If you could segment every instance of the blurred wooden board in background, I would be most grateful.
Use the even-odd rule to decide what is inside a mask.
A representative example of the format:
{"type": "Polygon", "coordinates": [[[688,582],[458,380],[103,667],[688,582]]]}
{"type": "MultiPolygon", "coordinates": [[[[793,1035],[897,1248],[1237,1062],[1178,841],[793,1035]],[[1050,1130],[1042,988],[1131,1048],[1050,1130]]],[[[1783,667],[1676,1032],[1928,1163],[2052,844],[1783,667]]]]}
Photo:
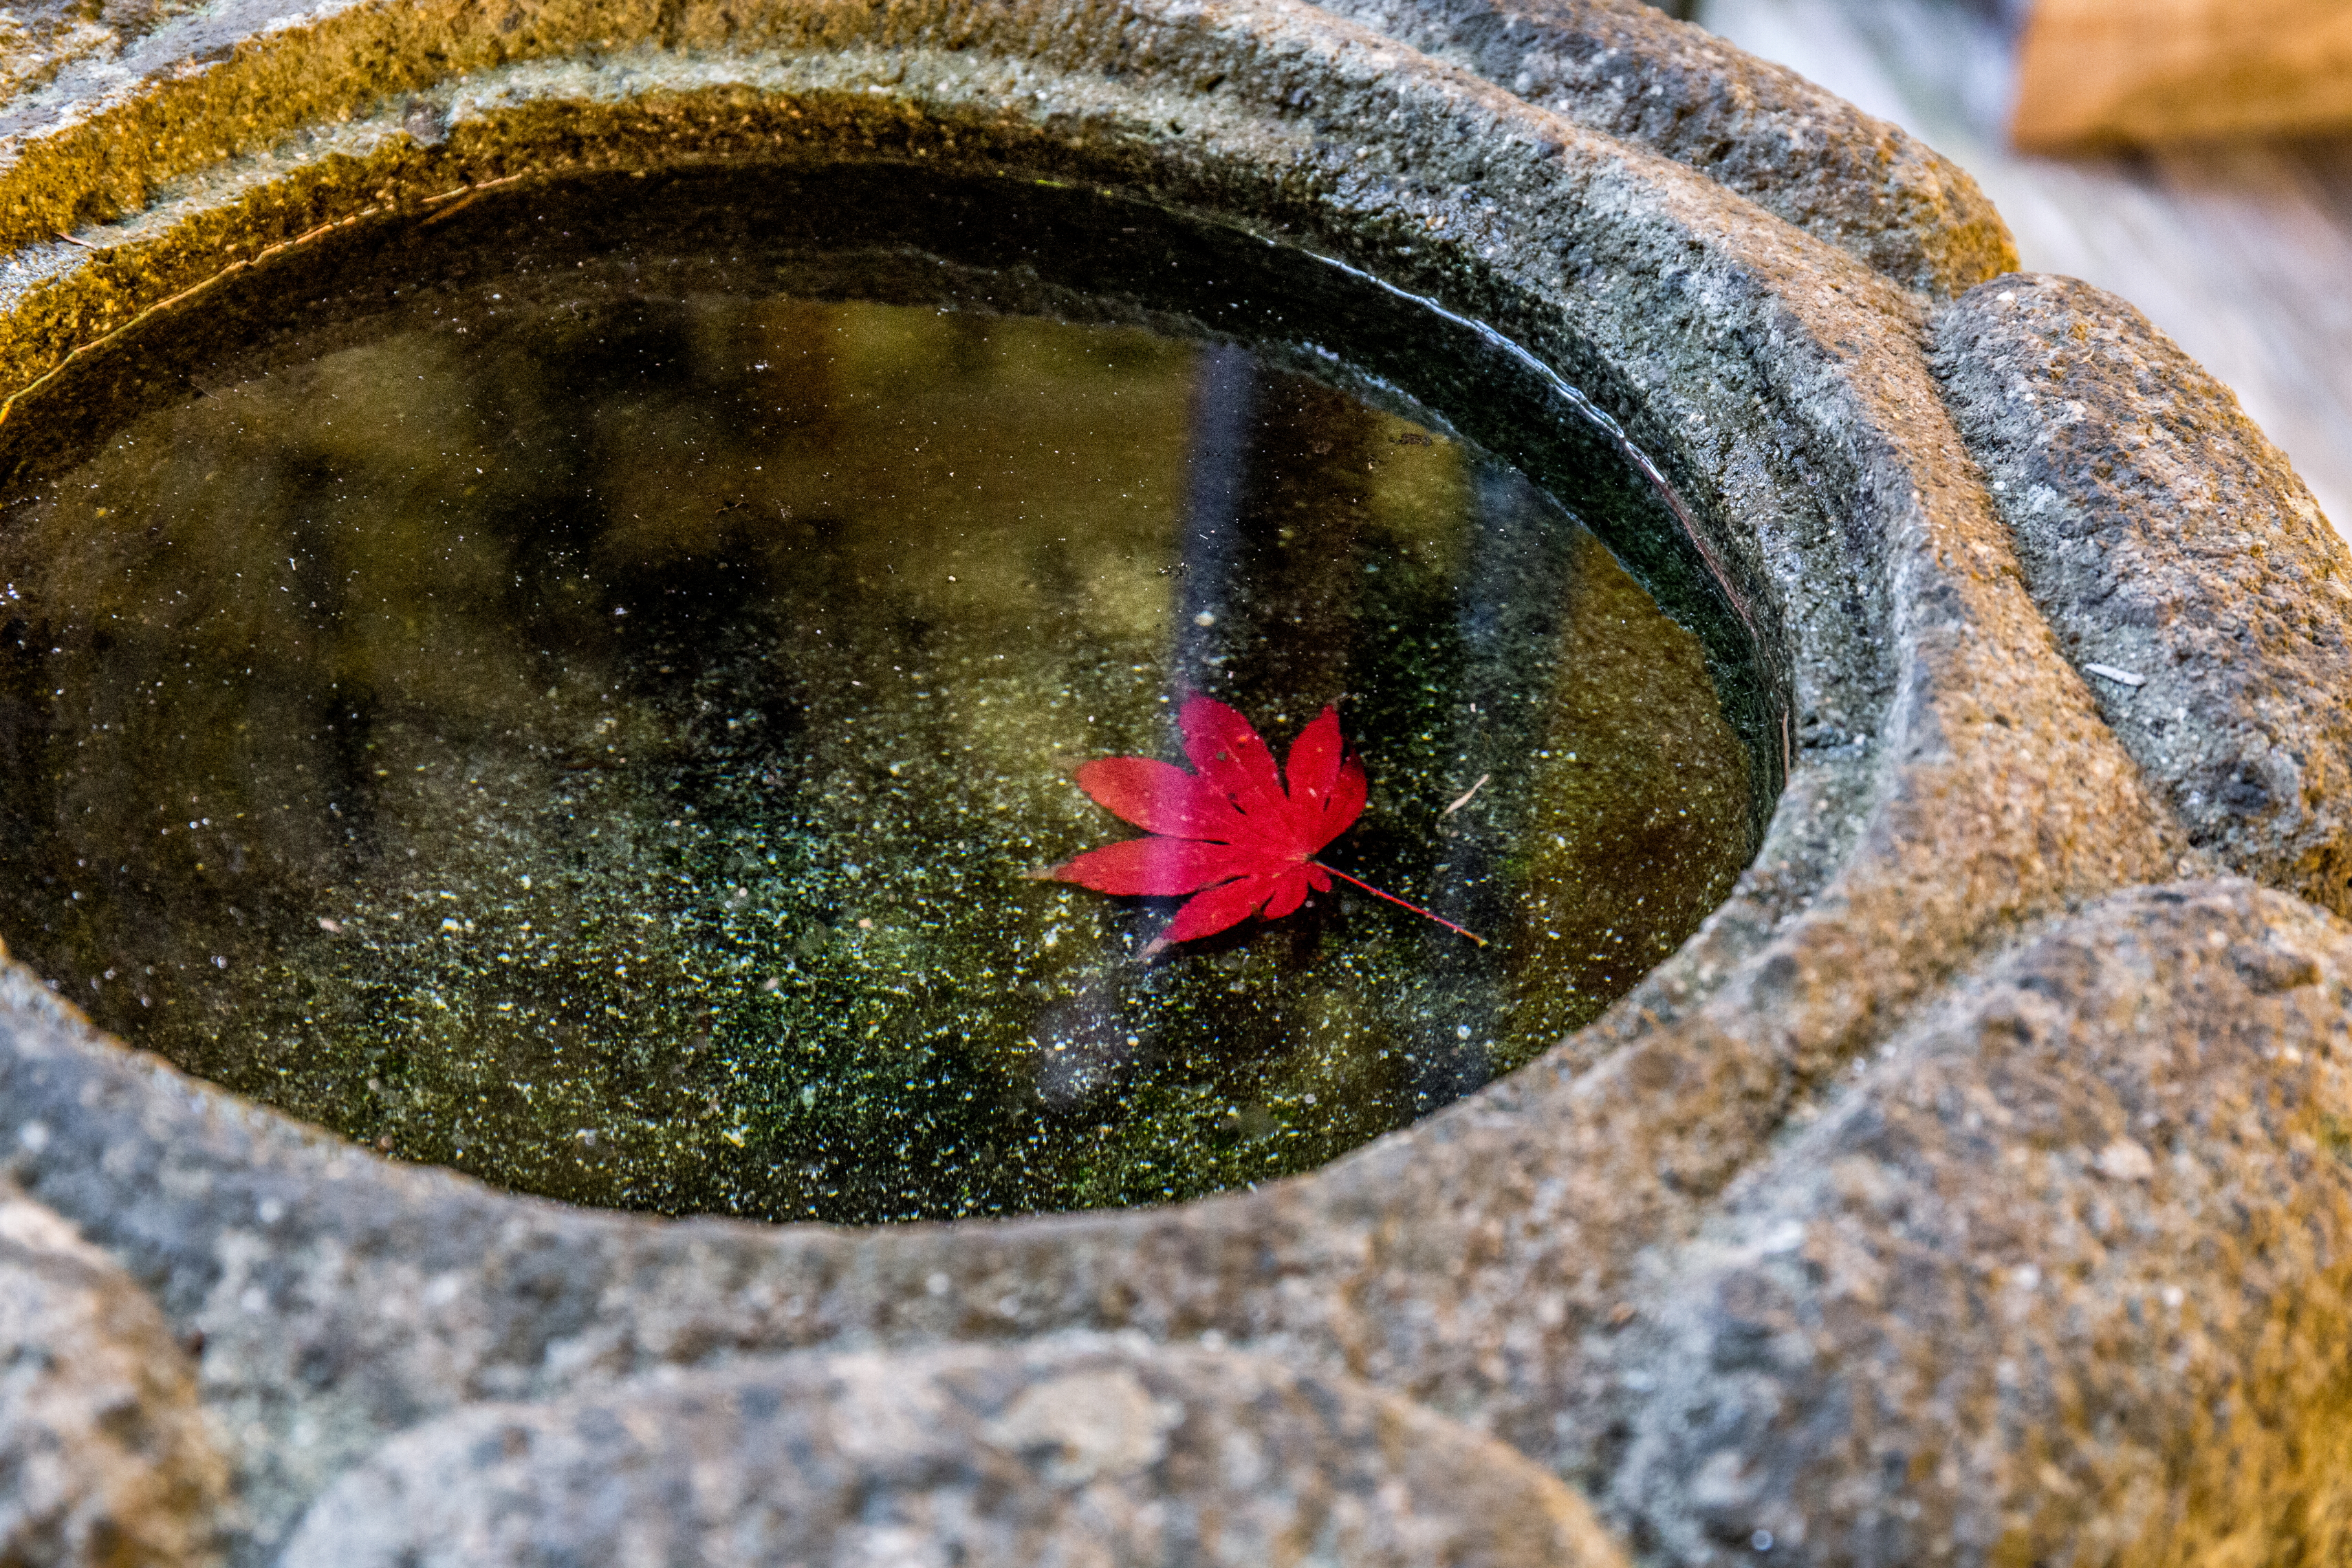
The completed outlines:
{"type": "Polygon", "coordinates": [[[2017,147],[2031,152],[2062,152],[2267,134],[2299,133],[2352,128],[2352,0],[2037,0],[2020,44],[2018,94],[2011,132],[2017,147]]]}
{"type": "MultiPolygon", "coordinates": [[[[2352,523],[2352,129],[2325,134],[2163,141],[2065,160],[2018,153],[2007,138],[2015,89],[2010,0],[1705,0],[1699,20],[1742,47],[1789,66],[1872,112],[1902,124],[1963,164],[1978,178],[2011,226],[2027,268],[2080,276],[2126,297],[2238,392],[2248,413],[2284,448],[2339,529],[2352,523]]],[[[2237,9],[2252,14],[2272,0],[2233,0],[2237,9]]],[[[2159,13],[2169,0],[2145,0],[2139,15],[2159,13]]]]}

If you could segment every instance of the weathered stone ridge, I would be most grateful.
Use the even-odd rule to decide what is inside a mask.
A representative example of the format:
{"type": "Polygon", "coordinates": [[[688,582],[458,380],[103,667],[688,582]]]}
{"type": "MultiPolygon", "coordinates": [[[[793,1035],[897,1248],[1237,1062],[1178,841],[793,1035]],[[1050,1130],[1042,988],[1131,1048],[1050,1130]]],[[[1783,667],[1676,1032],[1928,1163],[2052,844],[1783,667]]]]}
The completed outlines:
{"type": "Polygon", "coordinates": [[[2018,266],[2006,226],[1969,174],[1895,127],[1873,119],[1787,69],[1753,58],[1640,0],[1496,4],[1491,0],[1342,0],[1325,7],[1472,70],[1583,126],[1687,163],[1776,216],[1847,251],[1904,286],[1948,298],[2018,266]]]}
{"type": "Polygon", "coordinates": [[[2108,721],[2186,824],[2191,841],[2232,869],[2344,913],[2352,913],[2352,570],[2341,541],[2277,448],[2242,414],[2234,396],[2126,303],[2077,280],[2018,275],[1978,288],[1937,317],[1936,365],[1970,450],[1984,468],[2032,592],[2108,721]]]}
{"type": "Polygon", "coordinates": [[[2352,928],[2307,905],[2237,881],[2136,889],[2063,923],[1963,985],[1883,1052],[1805,1130],[1732,1191],[1623,1362],[1634,1440],[1611,1495],[1620,1517],[1674,1562],[1744,1562],[1762,1531],[1793,1562],[2336,1561],[2352,1542],[2352,928]]]}
{"type": "Polygon", "coordinates": [[[313,1506],[279,1562],[286,1568],[452,1568],[679,1562],[729,1568],[789,1563],[948,1563],[988,1568],[1066,1563],[1197,1563],[1244,1568],[1622,1567],[1626,1561],[1574,1491],[1508,1447],[1344,1378],[1317,1377],[1236,1353],[1077,1336],[1015,1348],[961,1347],[908,1354],[807,1355],[631,1384],[554,1405],[478,1405],[404,1436],[340,1480],[313,1506]]]}

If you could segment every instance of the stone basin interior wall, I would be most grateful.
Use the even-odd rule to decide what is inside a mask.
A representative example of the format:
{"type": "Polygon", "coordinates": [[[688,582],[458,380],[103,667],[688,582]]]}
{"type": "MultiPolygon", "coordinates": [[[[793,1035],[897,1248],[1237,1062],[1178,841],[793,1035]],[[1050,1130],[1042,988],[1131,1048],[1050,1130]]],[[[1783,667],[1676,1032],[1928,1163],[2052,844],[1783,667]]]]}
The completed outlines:
{"type": "Polygon", "coordinates": [[[142,1563],[2336,1563],[2352,1550],[2352,960],[2347,555],[2301,484],[2229,395],[2123,303],[2069,280],[2018,276],[2003,228],[1964,174],[1903,136],[1633,0],[790,4],[233,0],[9,32],[0,132],[0,374],[10,420],[37,421],[45,377],[209,279],[565,172],[855,158],[1074,183],[1198,211],[1330,254],[1498,326],[1599,397],[1696,502],[1791,692],[1789,778],[1762,853],[1707,926],[1611,1013],[1511,1079],[1307,1177],[1176,1208],[857,1231],[576,1212],[388,1162],[198,1083],[99,1034],[18,966],[0,978],[0,1562],[142,1563]]]}

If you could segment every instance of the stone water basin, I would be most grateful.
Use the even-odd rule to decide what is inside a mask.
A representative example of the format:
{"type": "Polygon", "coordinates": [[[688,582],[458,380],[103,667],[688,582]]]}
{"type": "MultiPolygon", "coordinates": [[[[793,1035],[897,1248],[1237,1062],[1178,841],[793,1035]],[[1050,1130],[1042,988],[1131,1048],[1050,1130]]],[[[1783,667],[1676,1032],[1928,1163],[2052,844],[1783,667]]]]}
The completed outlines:
{"type": "MultiPolygon", "coordinates": [[[[580,1138],[550,1106],[551,1002],[499,1085],[472,1023],[436,1030],[471,1101],[286,1081],[382,1119],[338,1134],[94,1026],[80,1010],[123,1005],[99,967],[0,965],[0,1302],[22,1371],[0,1407],[0,1464],[29,1456],[17,1540],[131,1542],[159,1563],[608,1561],[1566,1564],[2327,1561],[2343,1555],[2352,1364],[2352,566],[2309,494],[2222,388],[2126,304],[2017,259],[1982,193],[1933,151],[1636,1],[686,5],[540,0],[497,14],[451,0],[121,9],[0,105],[0,495],[85,467],[169,468],[117,442],[142,419],[217,399],[259,406],[298,339],[301,363],[386,351],[370,278],[474,301],[437,330],[553,321],[464,257],[694,319],[707,300],[914,312],[962,346],[926,354],[929,380],[990,385],[992,418],[1034,412],[999,351],[1050,323],[1168,370],[1160,521],[1207,516],[1229,395],[1322,404],[1370,444],[1372,471],[1258,441],[1296,494],[1407,541],[1419,648],[1392,659],[1368,574],[1326,605],[1328,636],[1267,647],[1387,691],[1385,713],[1341,701],[1384,794],[1346,852],[1435,905],[1566,885],[1452,852],[1501,773],[1433,837],[1412,826],[1466,794],[1460,708],[1416,710],[1412,659],[1491,645],[1446,605],[1513,603],[1438,564],[1495,560],[1483,474],[1514,471],[1589,531],[1559,573],[1570,639],[1619,569],[1691,702],[1623,712],[1632,750],[1736,740],[1727,893],[1630,988],[1531,1059],[1423,1114],[1514,1050],[1509,1016],[1528,949],[1468,956],[1347,900],[1183,957],[1244,992],[1205,990],[1226,1017],[1296,989],[1294,960],[1369,1000],[1329,1064],[1292,1018],[1281,1071],[1380,1066],[1359,1104],[1404,1122],[1274,1181],[1246,1152],[1310,1145],[1342,1103],[1234,1075],[1198,1098],[1216,1193],[1076,1213],[951,1212],[938,1196],[867,1188],[868,1217],[940,1201],[950,1223],[772,1224],[705,1207],[632,1132],[625,1049],[599,1090],[624,1111],[580,1138]],[[477,1161],[493,1123],[594,1204],[481,1183],[436,1161],[477,1161]]],[[[721,507],[774,495],[760,360],[662,351],[687,405],[626,458],[684,500],[563,597],[562,575],[427,577],[465,680],[402,650],[417,690],[488,694],[474,729],[373,806],[494,867],[541,855],[561,792],[641,805],[632,844],[722,844],[719,805],[674,771],[785,728],[718,703],[767,650],[652,654],[663,604],[742,608],[775,582],[721,507]],[[765,436],[755,488],[679,454],[726,447],[748,407],[765,436]]],[[[1130,555],[1133,653],[1030,681],[1053,745],[1171,752],[1160,710],[1222,669],[1279,739],[1314,697],[1237,666],[1187,528],[1130,555]]],[[[743,858],[611,909],[644,971],[755,959],[751,1005],[789,1008],[791,963],[896,963],[923,933],[743,858]]],[[[408,961],[499,984],[584,889],[483,876],[233,906],[333,964],[408,961]]],[[[1013,1079],[1066,1149],[1110,1148],[1122,1073],[1147,1079],[1188,1037],[1094,1028],[1023,1037],[1079,1070],[1013,1079]]],[[[822,739],[1010,735],[955,666],[846,649],[878,695],[822,739]]],[[[1003,918],[1026,963],[1106,973],[1156,916],[1007,882],[1003,918]]],[[[1110,830],[1026,747],[973,777],[1036,804],[1025,868],[1110,830]]],[[[679,1062],[785,1037],[656,1009],[597,1024],[679,1062]]],[[[1154,1200],[1158,1154],[1129,1142],[1124,1186],[1049,1161],[1025,1201],[1154,1200]]],[[[255,800],[292,805],[323,704],[280,723],[255,800]]],[[[535,547],[619,519],[572,503],[503,534],[468,523],[462,549],[535,547]]],[[[888,780],[894,743],[861,759],[884,836],[945,799],[888,780]]],[[[219,814],[180,891],[203,930],[241,929],[212,890],[219,814]]],[[[1000,551],[975,611],[1014,614],[1048,583],[1000,551]]],[[[832,558],[873,572],[901,518],[841,536],[832,558]]],[[[302,542],[251,551],[254,617],[302,542]]],[[[100,584],[78,550],[40,557],[80,604],[100,584]]],[[[41,939],[82,918],[56,858],[41,939]]],[[[960,1010],[912,984],[886,1005],[910,1024],[960,1010]]],[[[139,758],[143,773],[216,767],[234,753],[139,758]]],[[[287,430],[325,430],[341,399],[311,398],[287,430]]],[[[418,409],[418,430],[458,417],[470,390],[418,409]]]]}
{"type": "MultiPolygon", "coordinates": [[[[671,1212],[869,1222],[1175,1200],[1302,1171],[1476,1089],[1601,1013],[1717,904],[1756,844],[1772,763],[1718,696],[1711,659],[1740,682],[1738,627],[1702,579],[1636,531],[1639,492],[1592,478],[1615,452],[1554,460],[1552,490],[1318,342],[1234,342],[1152,293],[1071,297],[1057,318],[996,311],[1018,284],[960,257],[1061,239],[1072,278],[1115,268],[1076,247],[1115,228],[1227,258],[1234,238],[1155,212],[942,193],[941,209],[836,235],[776,217],[778,196],[709,185],[655,195],[560,187],[489,200],[381,254],[333,264],[291,322],[216,353],[180,348],[167,384],[140,345],[146,398],[83,365],[48,400],[89,384],[120,402],[84,460],[31,482],[0,527],[8,673],[1,923],[14,952],[107,1026],[200,1075],[382,1150],[568,1201],[671,1212]],[[1071,787],[1084,757],[1171,751],[1176,707],[1194,690],[1237,703],[1281,743],[1326,702],[1339,702],[1377,789],[1342,864],[1489,936],[1480,948],[1354,891],[1162,956],[1143,953],[1164,913],[1032,876],[1121,826],[1071,787]],[[898,256],[883,281],[925,303],[811,297],[903,230],[950,251],[898,256]],[[1667,574],[1681,626],[1571,509],[1580,505],[1667,574]],[[681,251],[633,237],[718,226],[730,244],[681,251]]],[[[1247,258],[1218,315],[1276,320],[1288,299],[1370,291],[1307,258],[1247,258]]],[[[870,195],[853,175],[809,182],[798,205],[837,208],[870,195]]],[[[1510,386],[1455,418],[1508,440],[1510,386]]],[[[207,300],[213,317],[269,308],[258,297],[207,300]]]]}

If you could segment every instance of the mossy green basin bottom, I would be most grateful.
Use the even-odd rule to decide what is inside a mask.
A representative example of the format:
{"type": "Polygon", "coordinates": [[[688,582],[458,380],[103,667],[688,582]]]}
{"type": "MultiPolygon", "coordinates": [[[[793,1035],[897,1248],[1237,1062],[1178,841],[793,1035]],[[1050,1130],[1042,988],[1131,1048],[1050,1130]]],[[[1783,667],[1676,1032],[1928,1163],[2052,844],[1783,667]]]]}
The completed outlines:
{"type": "Polygon", "coordinates": [[[564,288],[418,287],[352,331],[189,383],[11,510],[0,538],[0,937],[98,1022],[198,1073],[386,1151],[580,1203],[787,1218],[901,1219],[1163,1201],[1300,1171],[1459,1096],[1587,1020],[1684,938],[1725,893],[1752,845],[1751,755],[1725,717],[1701,647],[1555,499],[1475,447],[1230,344],[972,310],[666,289],[646,270],[583,268],[564,288]],[[1171,715],[1192,689],[1234,702],[1281,749],[1329,701],[1371,774],[1370,808],[1325,858],[1490,938],[1485,949],[1349,889],[1204,942],[1144,954],[1170,908],[1033,879],[1034,869],[1131,832],[1073,786],[1073,763],[1111,752],[1177,757],[1171,715]]]}

